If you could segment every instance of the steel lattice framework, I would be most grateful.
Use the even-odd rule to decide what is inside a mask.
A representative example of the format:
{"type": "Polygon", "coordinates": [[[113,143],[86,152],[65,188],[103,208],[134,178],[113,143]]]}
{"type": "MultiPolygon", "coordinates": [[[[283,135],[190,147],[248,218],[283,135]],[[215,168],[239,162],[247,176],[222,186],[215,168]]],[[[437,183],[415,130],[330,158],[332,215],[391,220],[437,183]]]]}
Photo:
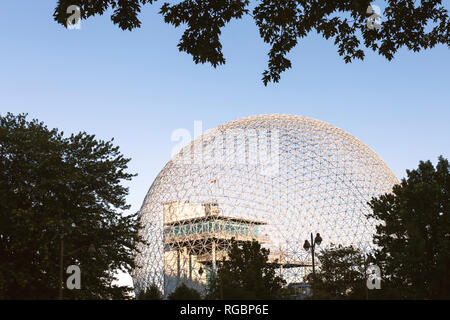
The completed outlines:
{"type": "Polygon", "coordinates": [[[340,129],[324,122],[296,115],[259,115],[236,120],[208,131],[180,151],[165,167],[157,177],[147,195],[140,212],[140,218],[143,225],[142,234],[149,244],[141,247],[136,259],[137,267],[133,275],[136,293],[154,283],[161,287],[166,296],[181,282],[200,290],[204,289],[210,276],[215,272],[216,262],[224,258],[232,238],[241,241],[255,239],[262,242],[271,250],[273,264],[277,260],[284,278],[291,283],[301,282],[310,265],[311,255],[303,249],[303,244],[311,232],[321,234],[324,240],[322,247],[332,244],[353,245],[366,249],[372,247],[372,236],[376,224],[365,216],[371,211],[367,203],[372,197],[389,192],[398,180],[385,163],[370,149],[356,138],[340,129]]]}

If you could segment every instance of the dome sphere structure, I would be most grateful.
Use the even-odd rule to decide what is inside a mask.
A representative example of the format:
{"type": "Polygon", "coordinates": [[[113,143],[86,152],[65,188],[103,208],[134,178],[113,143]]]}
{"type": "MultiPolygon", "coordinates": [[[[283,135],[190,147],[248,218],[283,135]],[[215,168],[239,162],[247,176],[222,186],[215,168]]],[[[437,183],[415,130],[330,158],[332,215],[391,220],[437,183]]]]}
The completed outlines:
{"type": "Polygon", "coordinates": [[[270,263],[276,263],[282,275],[288,283],[303,283],[305,274],[310,272],[311,254],[303,249],[304,241],[310,239],[310,234],[320,233],[323,239],[322,248],[332,244],[353,245],[368,251],[372,245],[372,236],[375,231],[375,222],[365,216],[371,211],[367,204],[372,198],[391,191],[398,180],[385,163],[369,148],[353,136],[332,125],[306,117],[291,115],[261,115],[235,120],[208,131],[185,147],[167,163],[150,188],[140,212],[142,226],[141,233],[148,244],[141,247],[136,259],[136,267],[133,277],[137,294],[152,284],[157,284],[167,297],[182,282],[202,292],[207,287],[209,278],[214,275],[219,261],[225,258],[232,238],[238,241],[258,240],[271,250],[270,263]]]}

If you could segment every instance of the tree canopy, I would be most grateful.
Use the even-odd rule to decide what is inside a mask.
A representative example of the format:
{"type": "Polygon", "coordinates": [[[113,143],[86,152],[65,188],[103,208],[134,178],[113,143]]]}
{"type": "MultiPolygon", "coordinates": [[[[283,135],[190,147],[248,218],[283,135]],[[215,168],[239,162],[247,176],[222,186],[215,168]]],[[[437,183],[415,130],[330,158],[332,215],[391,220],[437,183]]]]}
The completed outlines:
{"type": "Polygon", "coordinates": [[[286,283],[281,277],[276,274],[277,267],[273,264],[268,263],[269,250],[261,247],[261,244],[256,241],[240,243],[233,241],[232,246],[229,251],[227,259],[219,263],[216,277],[211,279],[209,298],[216,299],[234,300],[277,299],[281,298],[283,293],[283,288],[286,283]]]}
{"type": "MultiPolygon", "coordinates": [[[[304,38],[313,31],[327,39],[333,38],[339,54],[348,63],[356,59],[363,60],[365,56],[364,47],[392,60],[399,49],[405,47],[410,50],[417,51],[434,47],[438,44],[450,45],[448,10],[440,0],[423,0],[419,2],[414,0],[384,1],[386,5],[379,28],[368,28],[367,20],[374,12],[368,14],[369,0],[187,0],[162,3],[160,10],[165,22],[176,27],[186,26],[185,30],[178,44],[178,49],[191,55],[196,63],[209,63],[214,67],[225,63],[220,36],[223,29],[232,19],[240,19],[248,14],[253,18],[263,41],[270,46],[268,66],[261,77],[266,86],[269,82],[279,82],[281,73],[292,67],[291,61],[285,56],[304,38]]],[[[54,13],[54,19],[65,27],[69,16],[67,10],[70,5],[77,5],[80,9],[81,18],[85,19],[112,10],[111,20],[123,30],[132,30],[142,26],[138,16],[143,5],[152,4],[157,0],[59,0],[54,13]]]]}
{"type": "Polygon", "coordinates": [[[163,298],[163,296],[159,288],[156,284],[152,284],[151,286],[147,288],[142,292],[138,295],[137,299],[140,300],[162,300],[163,298]]]}
{"type": "Polygon", "coordinates": [[[177,287],[175,291],[171,293],[168,297],[169,300],[200,300],[201,298],[201,294],[197,291],[194,289],[190,288],[183,283],[181,285],[177,287]]]}
{"type": "Polygon", "coordinates": [[[379,222],[374,240],[378,247],[375,253],[376,262],[382,270],[383,282],[383,289],[386,297],[416,299],[450,299],[450,168],[448,160],[440,157],[435,168],[430,161],[420,162],[418,168],[407,172],[407,177],[402,180],[400,184],[394,187],[393,192],[374,199],[370,203],[374,213],[369,216],[379,222]]]}
{"type": "Polygon", "coordinates": [[[134,176],[126,172],[128,161],[110,141],[95,140],[95,136],[83,132],[66,137],[56,129],[48,129],[43,123],[36,120],[28,121],[26,115],[8,114],[0,118],[0,297],[6,299],[58,299],[61,256],[63,259],[64,283],[65,287],[67,266],[75,265],[81,268],[81,290],[64,290],[64,297],[72,299],[119,299],[128,297],[129,287],[112,285],[117,269],[130,271],[134,268],[133,251],[140,240],[138,233],[139,224],[136,215],[125,216],[120,213],[129,208],[125,198],[129,191],[120,182],[129,180],[134,176]]]}
{"type": "Polygon", "coordinates": [[[311,274],[307,275],[307,280],[314,286],[313,299],[365,299],[367,294],[366,258],[359,249],[352,246],[345,247],[341,246],[332,246],[321,251],[318,257],[320,262],[320,268],[315,277],[311,274]]]}

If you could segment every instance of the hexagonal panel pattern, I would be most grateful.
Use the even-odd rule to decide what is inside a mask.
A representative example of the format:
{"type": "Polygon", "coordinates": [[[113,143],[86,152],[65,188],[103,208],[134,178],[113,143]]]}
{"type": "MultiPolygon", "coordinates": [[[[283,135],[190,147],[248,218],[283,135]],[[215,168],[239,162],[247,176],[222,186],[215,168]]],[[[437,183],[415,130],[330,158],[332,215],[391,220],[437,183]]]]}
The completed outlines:
{"type": "Polygon", "coordinates": [[[310,233],[320,233],[323,239],[322,248],[331,244],[354,245],[366,250],[372,246],[372,235],[375,230],[375,223],[365,216],[371,211],[367,203],[372,197],[389,192],[398,180],[385,163],[369,148],[353,136],[338,128],[318,120],[300,116],[275,114],[248,117],[230,122],[208,131],[184,148],[169,162],[156,178],[147,195],[140,211],[140,218],[143,225],[141,232],[148,244],[140,247],[140,252],[136,256],[137,267],[133,275],[136,294],[153,283],[157,284],[166,296],[182,282],[201,291],[207,286],[209,278],[214,275],[218,263],[225,257],[232,238],[241,241],[255,239],[271,250],[271,263],[276,263],[280,272],[289,283],[300,283],[309,271],[312,257],[303,248],[304,241],[310,237],[310,233]]]}

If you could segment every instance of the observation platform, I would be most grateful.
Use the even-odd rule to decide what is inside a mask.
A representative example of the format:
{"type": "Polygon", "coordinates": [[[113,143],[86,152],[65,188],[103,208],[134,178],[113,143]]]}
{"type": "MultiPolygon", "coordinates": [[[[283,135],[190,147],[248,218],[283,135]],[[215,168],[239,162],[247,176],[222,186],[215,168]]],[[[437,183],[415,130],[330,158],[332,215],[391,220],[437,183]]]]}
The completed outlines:
{"type": "Polygon", "coordinates": [[[259,236],[259,227],[266,224],[262,222],[248,219],[220,216],[208,216],[169,222],[164,225],[164,245],[178,248],[188,246],[194,249],[197,245],[204,248],[211,246],[213,242],[218,249],[229,246],[230,241],[234,238],[238,242],[242,242],[255,240],[261,243],[268,242],[268,238],[264,236],[259,236]]]}

